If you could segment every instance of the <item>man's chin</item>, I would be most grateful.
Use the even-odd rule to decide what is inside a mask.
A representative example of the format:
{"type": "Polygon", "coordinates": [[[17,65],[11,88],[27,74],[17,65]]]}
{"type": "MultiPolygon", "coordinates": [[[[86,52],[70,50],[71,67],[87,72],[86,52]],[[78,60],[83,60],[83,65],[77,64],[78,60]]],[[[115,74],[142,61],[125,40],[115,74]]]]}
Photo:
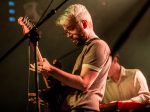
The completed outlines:
{"type": "Polygon", "coordinates": [[[82,37],[81,39],[81,37],[73,40],[72,41],[76,46],[80,46],[84,45],[86,40],[82,37]]]}

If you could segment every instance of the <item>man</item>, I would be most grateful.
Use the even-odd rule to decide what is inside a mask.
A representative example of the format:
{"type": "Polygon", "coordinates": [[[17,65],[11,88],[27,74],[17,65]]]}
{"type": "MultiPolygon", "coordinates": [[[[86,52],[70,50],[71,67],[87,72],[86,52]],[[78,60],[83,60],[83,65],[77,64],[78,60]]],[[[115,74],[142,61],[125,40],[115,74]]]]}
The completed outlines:
{"type": "Polygon", "coordinates": [[[107,103],[116,101],[129,102],[148,103],[150,103],[150,95],[147,83],[145,78],[141,71],[138,69],[126,69],[122,66],[119,63],[119,58],[117,54],[116,56],[114,56],[110,69],[108,75],[109,79],[107,81],[105,93],[103,101],[105,103],[107,103]]]}
{"type": "MultiPolygon", "coordinates": [[[[44,58],[42,62],[38,62],[38,69],[39,71],[60,81],[63,85],[65,87],[69,88],[70,91],[66,92],[65,90],[65,93],[66,97],[62,104],[62,108],[61,112],[98,112],[99,110],[99,102],[101,102],[103,97],[105,88],[106,80],[109,68],[111,64],[111,59],[109,55],[110,54],[110,50],[107,44],[101,39],[96,35],[93,29],[93,25],[91,17],[87,9],[83,5],[79,4],[76,4],[69,6],[64,12],[57,20],[57,24],[63,27],[63,28],[66,33],[68,38],[71,39],[74,44],[78,46],[83,46],[82,52],[80,54],[77,59],[73,69],[72,73],[68,73],[60,69],[53,66],[44,58]]],[[[30,69],[34,70],[35,68],[32,64],[30,69]]]]}

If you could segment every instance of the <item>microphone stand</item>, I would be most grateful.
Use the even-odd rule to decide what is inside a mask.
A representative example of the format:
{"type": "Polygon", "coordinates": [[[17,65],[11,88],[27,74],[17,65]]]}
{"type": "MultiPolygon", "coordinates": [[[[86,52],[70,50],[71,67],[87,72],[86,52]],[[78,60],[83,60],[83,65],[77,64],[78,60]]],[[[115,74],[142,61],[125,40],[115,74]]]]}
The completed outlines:
{"type": "Polygon", "coordinates": [[[35,91],[36,95],[36,112],[40,112],[40,108],[39,93],[39,81],[38,70],[38,66],[37,62],[38,58],[37,56],[37,52],[36,48],[38,47],[38,42],[40,38],[38,32],[36,30],[38,29],[34,27],[30,32],[30,33],[27,34],[27,35],[32,43],[33,43],[34,51],[34,55],[35,69],[35,89],[36,93],[35,91]]]}
{"type": "Polygon", "coordinates": [[[38,77],[37,62],[37,55],[36,48],[38,44],[39,39],[40,39],[38,34],[37,31],[36,31],[39,26],[40,26],[48,19],[53,15],[54,15],[59,8],[69,0],[66,0],[64,1],[49,13],[48,14],[43,20],[32,28],[29,32],[30,33],[25,34],[23,38],[20,40],[11,48],[1,57],[0,58],[0,62],[1,62],[10,54],[22,43],[27,39],[29,38],[32,43],[33,43],[34,47],[34,56],[35,60],[34,58],[35,64],[35,82],[36,98],[36,112],[40,112],[39,97],[39,90],[38,92],[39,88],[39,81],[38,77]]]}

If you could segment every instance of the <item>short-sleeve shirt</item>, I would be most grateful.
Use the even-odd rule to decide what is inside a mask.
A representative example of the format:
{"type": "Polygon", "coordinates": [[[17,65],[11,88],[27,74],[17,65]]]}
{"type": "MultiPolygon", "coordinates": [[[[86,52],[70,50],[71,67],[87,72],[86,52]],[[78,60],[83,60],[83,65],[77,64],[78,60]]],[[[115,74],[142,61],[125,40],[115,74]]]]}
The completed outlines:
{"type": "Polygon", "coordinates": [[[73,89],[71,91],[67,97],[66,101],[69,108],[84,108],[99,111],[99,102],[101,102],[103,97],[105,88],[106,80],[109,68],[111,63],[110,54],[110,50],[106,42],[100,39],[95,39],[92,41],[88,40],[84,46],[80,54],[77,59],[73,69],[72,74],[79,75],[80,75],[81,69],[84,67],[90,68],[92,70],[99,72],[99,75],[89,89],[85,92],[71,88],[73,89]]]}

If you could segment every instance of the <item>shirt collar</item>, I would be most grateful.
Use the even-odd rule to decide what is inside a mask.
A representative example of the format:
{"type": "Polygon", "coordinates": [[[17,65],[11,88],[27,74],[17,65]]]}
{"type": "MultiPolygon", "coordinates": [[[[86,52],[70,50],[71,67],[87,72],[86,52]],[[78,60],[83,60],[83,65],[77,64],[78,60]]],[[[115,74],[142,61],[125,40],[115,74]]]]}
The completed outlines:
{"type": "Polygon", "coordinates": [[[122,66],[121,65],[121,70],[120,74],[121,78],[122,76],[126,76],[125,72],[125,68],[122,66]]]}
{"type": "MultiPolygon", "coordinates": [[[[126,76],[125,69],[123,66],[119,66],[122,68],[120,68],[121,72],[120,70],[120,76],[118,81],[119,83],[121,79],[122,81],[122,78],[126,76]]],[[[110,82],[115,82],[110,78],[108,76],[107,80],[110,82]]]]}

